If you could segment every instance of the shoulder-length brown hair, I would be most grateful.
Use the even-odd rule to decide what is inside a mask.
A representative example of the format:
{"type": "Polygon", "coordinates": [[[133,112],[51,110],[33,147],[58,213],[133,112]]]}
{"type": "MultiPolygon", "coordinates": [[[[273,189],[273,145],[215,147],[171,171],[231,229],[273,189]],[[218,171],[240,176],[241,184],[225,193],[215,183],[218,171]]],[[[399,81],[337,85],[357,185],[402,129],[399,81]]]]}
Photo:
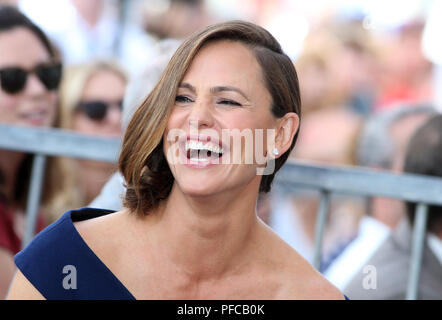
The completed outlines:
{"type": "MultiPolygon", "coordinates": [[[[126,130],[119,160],[119,168],[126,182],[127,191],[123,202],[124,206],[140,215],[144,215],[157,206],[161,200],[166,199],[171,191],[174,180],[164,154],[162,145],[163,134],[174,103],[178,87],[195,56],[203,46],[210,42],[224,40],[237,41],[248,47],[253,53],[262,70],[265,85],[272,98],[272,114],[279,119],[289,112],[293,112],[300,116],[300,95],[297,75],[293,64],[289,57],[283,52],[280,45],[274,37],[265,29],[252,23],[240,21],[231,21],[213,25],[190,37],[182,43],[171,59],[159,81],[155,87],[135,112],[126,130]]],[[[290,148],[275,161],[275,170],[273,174],[262,176],[259,192],[269,192],[274,175],[285,162],[296,141],[297,133],[290,148]]]]}

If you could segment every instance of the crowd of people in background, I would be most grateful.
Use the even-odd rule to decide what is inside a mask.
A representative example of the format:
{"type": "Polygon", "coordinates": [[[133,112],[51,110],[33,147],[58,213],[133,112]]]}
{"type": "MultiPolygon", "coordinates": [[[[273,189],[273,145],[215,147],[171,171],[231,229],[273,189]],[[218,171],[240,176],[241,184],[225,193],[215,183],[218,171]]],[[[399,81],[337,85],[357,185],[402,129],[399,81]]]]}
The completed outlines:
{"type": "MultiPolygon", "coordinates": [[[[442,129],[440,117],[442,105],[437,98],[442,95],[442,54],[428,44],[428,36],[434,33],[434,15],[442,16],[442,1],[433,1],[435,10],[427,9],[431,16],[418,14],[388,28],[378,28],[368,23],[366,17],[355,14],[347,16],[332,6],[306,18],[309,26],[299,42],[302,24],[296,20],[300,12],[293,12],[294,20],[281,32],[275,23],[279,14],[287,18],[287,1],[241,1],[235,4],[227,1],[223,10],[217,1],[189,0],[150,1],[74,0],[0,0],[0,122],[13,125],[61,128],[88,135],[120,138],[132,113],[155,85],[167,63],[182,39],[204,26],[227,19],[245,19],[275,30],[274,34],[288,50],[298,73],[301,93],[303,118],[297,145],[289,160],[336,166],[361,166],[398,173],[409,172],[441,176],[442,161],[441,154],[442,129]],[[434,159],[431,170],[420,169],[429,163],[411,160],[425,148],[435,151],[427,158],[434,159]],[[13,8],[19,10],[31,20],[19,18],[13,8]],[[291,30],[296,44],[284,42],[290,38],[291,30]]],[[[409,223],[406,205],[398,200],[375,197],[368,199],[342,195],[333,197],[324,240],[322,272],[333,283],[351,298],[403,298],[405,294],[401,280],[386,282],[396,290],[383,289],[381,296],[360,289],[361,267],[369,261],[383,265],[397,243],[409,240],[409,223]]],[[[88,206],[117,210],[121,209],[121,195],[124,191],[123,180],[115,165],[83,160],[50,158],[47,167],[42,205],[37,227],[37,232],[68,210],[88,206]]],[[[32,155],[0,149],[0,298],[4,298],[14,270],[13,257],[20,249],[24,226],[27,188],[29,183],[32,155]]],[[[259,200],[258,214],[287,242],[308,260],[312,260],[316,212],[319,204],[318,194],[301,190],[291,194],[281,194],[275,189],[271,195],[259,200]]],[[[424,298],[442,299],[442,223],[440,207],[434,207],[429,234],[428,256],[425,261],[424,298]]],[[[378,270],[390,275],[392,265],[378,270]]],[[[404,249],[397,261],[405,262],[404,249]]]]}

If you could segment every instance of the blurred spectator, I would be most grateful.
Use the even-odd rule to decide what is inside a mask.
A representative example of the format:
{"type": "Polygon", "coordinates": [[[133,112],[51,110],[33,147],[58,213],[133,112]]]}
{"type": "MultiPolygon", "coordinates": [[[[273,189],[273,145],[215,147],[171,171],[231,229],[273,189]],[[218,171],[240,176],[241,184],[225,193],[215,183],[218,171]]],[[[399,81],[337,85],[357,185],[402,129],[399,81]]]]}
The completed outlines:
{"type": "Polygon", "coordinates": [[[159,11],[156,3],[150,4],[146,2],[145,9],[145,27],[147,31],[160,39],[166,39],[170,38],[175,39],[182,39],[196,31],[216,22],[208,10],[204,0],[169,0],[169,5],[166,10],[159,11]]]}
{"type": "Polygon", "coordinates": [[[331,81],[329,52],[334,49],[335,43],[328,36],[316,35],[314,40],[312,40],[312,34],[306,42],[305,47],[301,54],[295,62],[295,66],[300,80],[300,87],[302,102],[303,114],[306,114],[310,112],[330,106],[332,105],[330,94],[331,81]]]}
{"type": "MultiPolygon", "coordinates": [[[[367,290],[363,288],[363,279],[365,275],[362,270],[359,270],[343,291],[353,299],[405,299],[408,280],[411,250],[412,233],[410,228],[413,224],[416,205],[412,203],[407,203],[408,220],[405,216],[398,228],[386,239],[365,264],[376,267],[377,285],[376,290],[367,290]]],[[[416,130],[409,143],[405,157],[404,172],[442,177],[442,114],[433,117],[416,130]]],[[[428,208],[427,237],[424,248],[418,293],[418,299],[442,299],[442,207],[431,205],[428,208]]]]}
{"type": "Polygon", "coordinates": [[[355,161],[354,149],[356,145],[358,131],[362,123],[362,118],[354,112],[345,108],[327,108],[309,113],[304,117],[302,125],[303,130],[299,132],[299,136],[297,146],[292,155],[294,159],[311,161],[331,165],[353,165],[355,161]]]}
{"type": "Polygon", "coordinates": [[[440,30],[442,30],[442,0],[436,0],[431,7],[427,21],[424,29],[422,43],[423,51],[426,57],[435,64],[434,81],[434,86],[435,94],[434,101],[436,106],[442,111],[442,44],[440,40],[440,30]]]}
{"type": "Polygon", "coordinates": [[[127,7],[132,3],[128,1],[104,0],[19,0],[19,6],[22,11],[30,16],[49,36],[59,48],[62,53],[63,61],[67,64],[76,64],[87,63],[92,59],[117,59],[130,72],[136,71],[145,60],[151,56],[151,47],[154,41],[136,22],[132,22],[132,16],[126,15],[127,7]]]}
{"type": "Polygon", "coordinates": [[[372,106],[378,90],[376,82],[377,68],[377,47],[373,38],[367,30],[363,28],[361,21],[347,21],[343,22],[327,21],[310,32],[304,42],[304,47],[295,63],[299,75],[304,114],[323,108],[347,107],[360,114],[365,115],[372,111],[372,106]]]}
{"type": "Polygon", "coordinates": [[[49,35],[54,42],[62,50],[63,60],[68,64],[75,64],[82,63],[95,56],[110,58],[114,53],[115,45],[117,40],[118,26],[118,8],[114,1],[94,0],[55,0],[31,1],[21,0],[19,4],[21,9],[39,24],[49,35]]]}
{"type": "MultiPolygon", "coordinates": [[[[366,121],[358,139],[356,157],[358,165],[375,169],[392,171],[396,173],[403,173],[403,163],[407,144],[415,130],[431,116],[436,114],[436,110],[429,106],[407,106],[389,109],[369,117],[366,121]]],[[[373,197],[368,200],[365,210],[366,215],[360,220],[357,232],[357,236],[325,271],[325,276],[338,287],[342,289],[354,274],[390,234],[390,230],[395,228],[404,215],[404,206],[401,200],[381,197],[373,197]]]]}
{"type": "MultiPolygon", "coordinates": [[[[13,7],[0,5],[0,123],[19,126],[46,127],[58,126],[58,86],[61,76],[61,65],[55,52],[44,33],[35,25],[13,7]]],[[[0,298],[4,297],[14,271],[13,255],[21,249],[21,241],[25,227],[25,215],[28,187],[30,178],[33,155],[9,150],[0,150],[0,298]]],[[[43,190],[42,209],[37,221],[37,233],[46,225],[44,208],[59,188],[59,182],[62,177],[59,168],[52,158],[48,158],[45,183],[43,190]]]]}
{"type": "Polygon", "coordinates": [[[421,45],[424,22],[418,20],[404,25],[400,27],[397,33],[386,35],[381,56],[380,89],[381,89],[376,106],[377,110],[390,107],[394,107],[403,104],[407,104],[428,103],[433,101],[433,66],[431,62],[425,58],[421,45]]]}
{"type": "Polygon", "coordinates": [[[0,0],[0,5],[10,5],[17,6],[19,0],[0,0]]]}
{"type": "MultiPolygon", "coordinates": [[[[71,67],[66,69],[60,89],[61,115],[62,127],[82,134],[113,138],[120,138],[122,131],[121,127],[122,115],[122,103],[124,96],[127,79],[124,71],[117,65],[111,62],[101,61],[95,61],[90,63],[71,67]]],[[[53,202],[52,212],[55,220],[61,214],[67,210],[85,206],[97,196],[104,184],[116,170],[115,164],[86,160],[65,159],[64,164],[67,172],[66,187],[65,192],[53,202]]]]}
{"type": "MultiPolygon", "coordinates": [[[[430,117],[436,113],[436,109],[431,106],[418,105],[416,106],[407,106],[399,107],[394,110],[386,111],[376,114],[367,120],[358,142],[357,161],[359,165],[377,169],[389,170],[395,173],[399,173],[403,172],[403,164],[407,145],[412,135],[418,127],[430,117]]],[[[395,228],[400,220],[403,216],[403,206],[401,201],[393,199],[374,197],[369,206],[369,214],[378,221],[393,229],[395,228]]]]}
{"type": "MultiPolygon", "coordinates": [[[[181,42],[177,40],[168,39],[160,42],[158,49],[159,54],[157,58],[150,61],[149,65],[130,81],[127,87],[127,91],[123,101],[123,121],[122,125],[124,130],[129,122],[132,115],[135,110],[144,100],[159,80],[169,60],[181,42]]],[[[116,172],[103,187],[100,193],[92,202],[89,206],[91,207],[118,210],[122,210],[122,196],[125,192],[124,181],[120,173],[116,172]]]]}
{"type": "MultiPolygon", "coordinates": [[[[361,117],[347,108],[326,108],[320,110],[312,111],[304,116],[298,138],[297,145],[290,159],[308,161],[312,163],[334,165],[353,165],[357,133],[361,125],[361,117]]],[[[272,211],[270,221],[270,226],[287,242],[309,261],[311,261],[313,254],[314,231],[316,215],[319,203],[319,193],[300,190],[290,196],[275,190],[272,194],[272,211]]],[[[352,239],[357,231],[359,220],[363,213],[363,207],[359,198],[340,196],[332,196],[327,225],[324,237],[323,260],[326,266],[329,257],[334,256],[336,250],[352,239]]]]}
{"type": "MultiPolygon", "coordinates": [[[[297,145],[292,156],[293,159],[319,163],[329,165],[354,165],[357,136],[361,127],[363,118],[372,111],[372,105],[377,93],[376,79],[377,69],[377,46],[368,31],[363,28],[361,21],[341,21],[327,20],[310,32],[305,40],[303,50],[295,63],[299,76],[304,118],[301,125],[297,145]]],[[[300,191],[291,197],[272,194],[274,198],[270,225],[290,244],[308,260],[312,259],[315,221],[319,202],[319,193],[300,191]]],[[[357,234],[359,222],[364,213],[363,201],[359,198],[355,197],[333,195],[324,240],[322,271],[357,234]]]]}

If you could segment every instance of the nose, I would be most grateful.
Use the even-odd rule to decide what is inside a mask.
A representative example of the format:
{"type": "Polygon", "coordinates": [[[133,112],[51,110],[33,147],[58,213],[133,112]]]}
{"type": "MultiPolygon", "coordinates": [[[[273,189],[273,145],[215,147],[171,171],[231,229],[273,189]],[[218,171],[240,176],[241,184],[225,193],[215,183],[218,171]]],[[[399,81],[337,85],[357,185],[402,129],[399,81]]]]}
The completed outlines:
{"type": "Polygon", "coordinates": [[[28,75],[28,76],[25,87],[24,92],[30,96],[35,97],[33,96],[37,97],[40,96],[44,94],[48,91],[44,85],[37,76],[33,73],[32,73],[28,75]]]}
{"type": "Polygon", "coordinates": [[[191,110],[188,119],[190,127],[195,129],[208,128],[212,128],[215,122],[213,116],[211,109],[210,102],[205,100],[201,99],[201,101],[196,101],[191,108],[191,110]]]}
{"type": "Polygon", "coordinates": [[[116,134],[120,134],[122,129],[121,128],[122,113],[119,107],[115,106],[111,106],[113,107],[110,107],[106,116],[106,118],[107,126],[116,134]]]}

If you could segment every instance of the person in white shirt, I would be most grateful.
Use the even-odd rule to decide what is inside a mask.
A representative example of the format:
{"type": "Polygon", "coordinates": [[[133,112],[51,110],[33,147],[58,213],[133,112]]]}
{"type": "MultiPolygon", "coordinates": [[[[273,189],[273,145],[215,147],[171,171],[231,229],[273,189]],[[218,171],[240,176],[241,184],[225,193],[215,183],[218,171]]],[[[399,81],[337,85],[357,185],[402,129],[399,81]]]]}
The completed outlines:
{"type": "MultiPolygon", "coordinates": [[[[374,253],[366,263],[376,271],[376,288],[364,288],[364,268],[353,277],[342,291],[352,299],[404,299],[406,295],[410,263],[412,236],[411,228],[413,225],[416,203],[407,203],[407,217],[402,220],[399,225],[374,253]]],[[[431,118],[416,130],[409,143],[405,157],[404,172],[423,175],[442,177],[442,115],[440,114],[431,118]]],[[[423,251],[418,290],[418,299],[442,299],[442,206],[428,205],[427,238],[423,251]]]]}
{"type": "MultiPolygon", "coordinates": [[[[417,128],[437,112],[432,106],[418,105],[416,106],[405,106],[389,109],[373,115],[367,119],[358,141],[357,158],[358,165],[372,168],[392,171],[396,173],[403,173],[403,163],[407,144],[410,138],[417,128]]],[[[361,219],[357,236],[328,267],[324,273],[327,279],[339,288],[344,289],[352,278],[364,267],[371,256],[385,241],[390,235],[392,230],[397,228],[401,220],[405,215],[405,210],[403,202],[397,199],[380,197],[371,197],[367,203],[367,214],[361,219]]]]}
{"type": "Polygon", "coordinates": [[[91,0],[20,0],[18,5],[21,11],[27,15],[47,33],[56,46],[60,49],[64,63],[68,65],[86,63],[93,59],[117,59],[129,73],[135,72],[156,54],[154,49],[155,41],[136,23],[122,20],[122,10],[116,1],[91,0]]]}

